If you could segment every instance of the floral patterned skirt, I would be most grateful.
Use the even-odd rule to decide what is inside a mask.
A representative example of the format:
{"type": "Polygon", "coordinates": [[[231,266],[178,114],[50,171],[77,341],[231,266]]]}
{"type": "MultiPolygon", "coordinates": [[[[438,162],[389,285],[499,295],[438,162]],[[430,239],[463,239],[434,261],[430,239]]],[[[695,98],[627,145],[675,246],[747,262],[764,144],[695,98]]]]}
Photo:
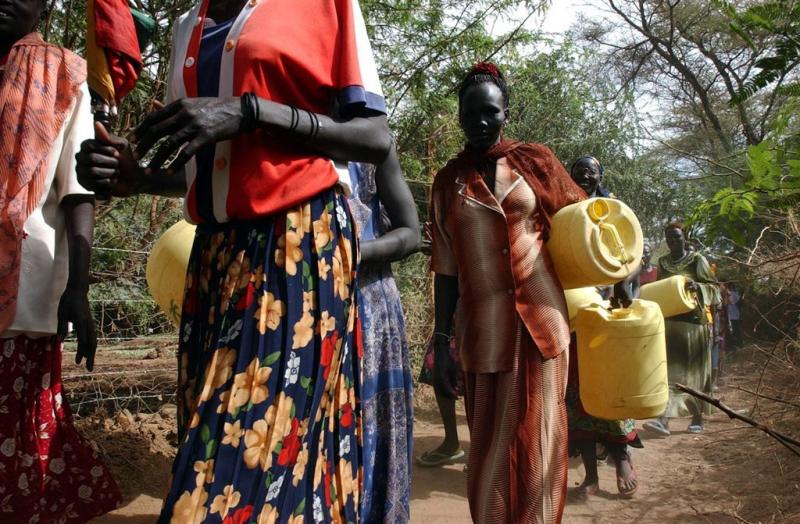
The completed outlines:
{"type": "Polygon", "coordinates": [[[159,522],[183,523],[358,522],[360,463],[360,409],[358,403],[360,344],[355,338],[356,310],[354,281],[357,251],[350,213],[343,195],[332,189],[301,205],[256,222],[230,224],[215,230],[199,227],[189,265],[181,324],[179,354],[179,425],[180,445],[173,468],[173,477],[159,522]]]}
{"type": "Polygon", "coordinates": [[[55,335],[33,339],[23,336],[0,340],[0,516],[0,521],[17,524],[38,523],[78,524],[87,522],[116,508],[123,499],[109,471],[94,451],[78,434],[73,424],[70,409],[64,398],[61,376],[62,345],[55,335]]]}

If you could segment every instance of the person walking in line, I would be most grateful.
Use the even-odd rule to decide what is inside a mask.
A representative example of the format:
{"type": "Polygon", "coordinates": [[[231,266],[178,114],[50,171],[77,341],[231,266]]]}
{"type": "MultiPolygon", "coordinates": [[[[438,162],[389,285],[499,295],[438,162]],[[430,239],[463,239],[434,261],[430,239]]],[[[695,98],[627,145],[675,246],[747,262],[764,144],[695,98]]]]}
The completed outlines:
{"type": "Polygon", "coordinates": [[[563,290],[556,275],[545,243],[549,230],[549,217],[566,205],[585,199],[585,193],[572,181],[563,166],[546,146],[503,139],[503,129],[509,117],[509,94],[504,77],[495,65],[481,62],[467,73],[459,89],[459,120],[466,139],[464,150],[435,175],[431,196],[432,268],[435,273],[435,385],[444,396],[455,397],[456,371],[449,353],[451,329],[455,312],[455,331],[465,377],[465,400],[470,436],[467,476],[467,490],[472,520],[478,523],[553,523],[562,520],[567,480],[567,422],[563,401],[566,384],[569,326],[563,290]]]}

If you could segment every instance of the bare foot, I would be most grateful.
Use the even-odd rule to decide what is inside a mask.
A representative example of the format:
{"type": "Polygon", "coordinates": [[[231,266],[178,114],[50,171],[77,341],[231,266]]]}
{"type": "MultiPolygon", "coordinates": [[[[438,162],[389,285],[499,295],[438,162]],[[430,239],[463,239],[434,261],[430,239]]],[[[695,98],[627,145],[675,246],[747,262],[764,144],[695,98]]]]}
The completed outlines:
{"type": "Polygon", "coordinates": [[[576,492],[579,496],[586,497],[592,496],[596,495],[599,490],[599,481],[597,478],[591,479],[588,478],[583,481],[583,483],[576,488],[576,492]]]}

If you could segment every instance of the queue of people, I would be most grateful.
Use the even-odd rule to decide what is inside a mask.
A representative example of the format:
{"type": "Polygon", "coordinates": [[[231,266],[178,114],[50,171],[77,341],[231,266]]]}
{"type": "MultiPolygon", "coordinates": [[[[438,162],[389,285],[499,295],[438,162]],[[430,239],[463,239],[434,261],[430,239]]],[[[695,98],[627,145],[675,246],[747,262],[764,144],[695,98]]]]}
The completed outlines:
{"type": "MultiPolygon", "coordinates": [[[[6,3],[13,16],[0,16],[0,83],[2,177],[0,279],[0,399],[0,511],[18,522],[85,522],[116,507],[122,497],[107,468],[75,430],[62,391],[60,368],[63,340],[71,321],[78,337],[78,357],[92,370],[96,341],[87,296],[94,213],[92,190],[122,198],[143,194],[184,196],[186,216],[198,226],[187,274],[178,345],[178,447],[159,522],[408,522],[412,455],[412,381],[402,308],[390,264],[419,249],[420,229],[413,199],[402,175],[363,18],[356,0],[329,0],[308,25],[286,26],[284,19],[308,19],[309,1],[282,3],[279,13],[256,2],[202,0],[179,20],[174,31],[167,104],[146,116],[128,141],[91,122],[84,61],[67,50],[44,42],[35,30],[47,6],[43,0],[6,3]]],[[[582,157],[567,171],[547,146],[505,138],[510,98],[505,77],[493,63],[478,63],[466,73],[458,89],[458,116],[466,146],[434,176],[430,208],[431,266],[434,276],[435,327],[425,373],[434,386],[447,431],[443,445],[418,456],[418,463],[433,467],[463,457],[455,426],[455,398],[464,396],[470,435],[465,482],[474,522],[560,522],[565,507],[569,450],[582,455],[587,474],[579,490],[588,497],[599,490],[596,446],[601,443],[616,465],[618,492],[632,497],[639,485],[629,448],[642,446],[631,420],[597,420],[582,409],[564,294],[547,248],[551,217],[563,207],[590,197],[610,196],[603,186],[603,166],[595,157],[582,157]]],[[[681,273],[690,277],[703,306],[719,305],[716,281],[703,255],[687,252],[683,227],[672,223],[665,231],[670,252],[653,267],[648,245],[639,273],[608,291],[616,305],[629,305],[640,283],[681,273]]],[[[667,323],[669,378],[711,392],[708,319],[703,309],[667,323]]],[[[690,430],[702,430],[704,407],[674,391],[667,412],[650,428],[667,434],[669,417],[692,415],[690,430]]]]}

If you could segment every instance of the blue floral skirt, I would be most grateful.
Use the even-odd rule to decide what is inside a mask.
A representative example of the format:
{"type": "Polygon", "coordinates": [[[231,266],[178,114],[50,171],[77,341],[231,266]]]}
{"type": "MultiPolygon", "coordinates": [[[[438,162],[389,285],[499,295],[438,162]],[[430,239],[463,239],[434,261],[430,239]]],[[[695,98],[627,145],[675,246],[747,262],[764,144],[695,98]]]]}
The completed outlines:
{"type": "Polygon", "coordinates": [[[198,228],[188,270],[179,344],[179,449],[174,464],[171,484],[159,522],[191,523],[358,522],[360,451],[359,364],[360,340],[356,340],[355,274],[357,247],[350,213],[343,195],[332,189],[301,205],[256,222],[231,224],[217,229],[198,228]]]}

